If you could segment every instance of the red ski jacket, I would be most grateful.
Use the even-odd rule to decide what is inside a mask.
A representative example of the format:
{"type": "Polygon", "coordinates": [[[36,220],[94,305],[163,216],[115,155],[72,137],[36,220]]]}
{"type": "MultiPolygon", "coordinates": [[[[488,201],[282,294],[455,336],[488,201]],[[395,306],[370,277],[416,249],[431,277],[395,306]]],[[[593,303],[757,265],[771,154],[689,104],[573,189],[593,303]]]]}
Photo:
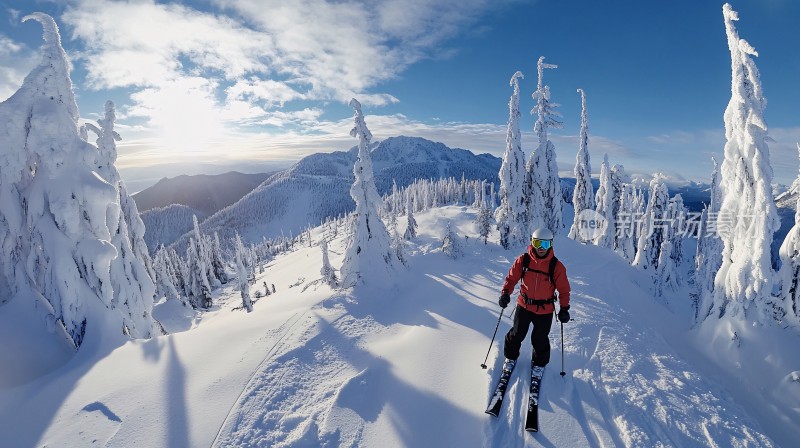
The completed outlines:
{"type": "MultiPolygon", "coordinates": [[[[558,300],[562,308],[569,306],[570,298],[570,287],[565,267],[559,259],[556,263],[553,278],[555,286],[551,283],[547,274],[553,254],[552,247],[544,258],[539,258],[530,244],[527,249],[530,258],[529,269],[521,283],[520,294],[517,299],[517,303],[527,310],[537,314],[549,314],[555,311],[554,304],[535,305],[525,303],[525,295],[528,299],[543,300],[555,297],[555,292],[558,291],[558,300]],[[542,273],[533,271],[541,271],[542,273]]],[[[515,261],[509,271],[502,289],[502,293],[512,293],[522,274],[523,259],[524,255],[520,255],[515,261]]]]}

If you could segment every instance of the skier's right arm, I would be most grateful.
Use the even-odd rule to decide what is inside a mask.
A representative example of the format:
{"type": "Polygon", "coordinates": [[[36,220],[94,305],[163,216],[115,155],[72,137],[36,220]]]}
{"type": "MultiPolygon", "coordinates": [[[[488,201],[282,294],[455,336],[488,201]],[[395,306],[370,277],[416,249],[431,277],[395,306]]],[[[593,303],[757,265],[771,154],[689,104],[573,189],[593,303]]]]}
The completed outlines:
{"type": "Polygon", "coordinates": [[[504,283],[501,294],[506,294],[511,295],[513,292],[516,285],[519,281],[522,274],[522,262],[523,256],[519,256],[515,261],[509,271],[504,283]]]}

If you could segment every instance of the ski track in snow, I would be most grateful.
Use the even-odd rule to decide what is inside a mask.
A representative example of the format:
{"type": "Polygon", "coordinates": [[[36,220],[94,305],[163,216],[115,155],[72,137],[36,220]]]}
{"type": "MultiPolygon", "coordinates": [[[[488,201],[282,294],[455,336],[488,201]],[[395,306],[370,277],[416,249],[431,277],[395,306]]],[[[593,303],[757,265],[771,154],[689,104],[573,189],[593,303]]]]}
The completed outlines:
{"type": "Polygon", "coordinates": [[[295,326],[306,314],[298,312],[289,317],[285,323],[275,331],[279,334],[272,346],[267,352],[263,360],[256,369],[234,404],[231,408],[221,426],[211,446],[216,446],[223,430],[228,424],[230,418],[235,409],[241,406],[241,402],[246,391],[250,389],[258,373],[262,371],[263,367],[268,361],[272,359],[281,344],[292,331],[295,326]]]}
{"type": "MultiPolygon", "coordinates": [[[[357,319],[346,313],[340,306],[331,310],[319,306],[311,310],[317,314],[316,318],[300,319],[291,325],[285,338],[292,341],[286,344],[288,350],[272,350],[248,384],[237,403],[236,415],[229,415],[214,446],[326,446],[325,435],[320,435],[319,426],[332,407],[340,387],[360,372],[352,363],[358,363],[358,348],[355,342],[367,333],[373,333],[379,330],[379,325],[368,319],[357,319]],[[296,331],[291,330],[298,321],[302,322],[296,331]]],[[[359,439],[357,434],[351,439],[354,444],[359,439]]],[[[337,442],[329,446],[345,446],[337,442]]]]}

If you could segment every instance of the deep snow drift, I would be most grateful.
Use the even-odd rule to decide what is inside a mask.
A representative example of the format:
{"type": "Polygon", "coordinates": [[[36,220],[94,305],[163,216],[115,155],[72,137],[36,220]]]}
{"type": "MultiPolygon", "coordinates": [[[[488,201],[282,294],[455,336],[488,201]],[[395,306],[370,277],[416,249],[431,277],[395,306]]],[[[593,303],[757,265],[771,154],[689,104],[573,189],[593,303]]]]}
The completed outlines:
{"type": "MultiPolygon", "coordinates": [[[[689,305],[681,294],[657,303],[649,291],[650,279],[611,251],[558,237],[555,252],[565,264],[572,284],[573,322],[565,325],[566,377],[561,379],[559,327],[554,324],[552,360],[545,373],[540,402],[541,433],[524,433],[524,403],[529,377],[528,363],[521,363],[513,375],[500,419],[483,414],[501,362],[498,343],[511,325],[506,310],[485,372],[481,367],[498,316],[497,293],[511,260],[523,250],[500,249],[495,231],[486,246],[477,238],[476,210],[466,207],[448,206],[417,214],[419,236],[408,246],[409,268],[399,268],[395,286],[334,291],[320,282],[322,228],[312,232],[314,243],[273,259],[250,291],[275,283],[277,293],[257,301],[253,314],[232,309],[241,305],[239,293],[231,287],[215,291],[215,310],[199,315],[173,301],[159,304],[153,313],[173,334],[152,339],[83,347],[67,364],[20,386],[0,388],[0,446],[270,446],[756,446],[791,445],[800,435],[796,405],[799,382],[757,386],[758,371],[792,373],[787,367],[800,365],[792,349],[798,341],[779,329],[759,346],[718,350],[716,363],[703,354],[689,329],[689,305]],[[449,220],[463,242],[464,256],[454,261],[440,252],[441,236],[449,220]],[[738,370],[724,361],[732,355],[749,357],[751,363],[738,370]],[[780,391],[783,401],[760,397],[762,391],[780,391]],[[746,352],[771,344],[769,353],[746,352]]],[[[341,264],[345,244],[340,233],[328,246],[333,267],[341,264]]],[[[530,359],[530,344],[524,344],[521,359],[530,359]]]]}

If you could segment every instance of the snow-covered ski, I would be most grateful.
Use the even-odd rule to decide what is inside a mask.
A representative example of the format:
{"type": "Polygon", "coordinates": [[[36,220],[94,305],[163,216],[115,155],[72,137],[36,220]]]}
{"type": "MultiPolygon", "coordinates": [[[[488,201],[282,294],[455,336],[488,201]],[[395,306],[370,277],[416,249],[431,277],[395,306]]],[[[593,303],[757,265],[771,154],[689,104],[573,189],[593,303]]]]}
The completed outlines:
{"type": "Polygon", "coordinates": [[[516,364],[516,360],[505,359],[499,380],[485,413],[498,417],[507,388],[511,375],[516,364]]]}
{"type": "Polygon", "coordinates": [[[538,411],[538,404],[541,381],[544,373],[544,367],[538,366],[534,366],[532,360],[531,367],[531,379],[528,406],[525,427],[526,431],[533,432],[539,432],[538,411]]]}

